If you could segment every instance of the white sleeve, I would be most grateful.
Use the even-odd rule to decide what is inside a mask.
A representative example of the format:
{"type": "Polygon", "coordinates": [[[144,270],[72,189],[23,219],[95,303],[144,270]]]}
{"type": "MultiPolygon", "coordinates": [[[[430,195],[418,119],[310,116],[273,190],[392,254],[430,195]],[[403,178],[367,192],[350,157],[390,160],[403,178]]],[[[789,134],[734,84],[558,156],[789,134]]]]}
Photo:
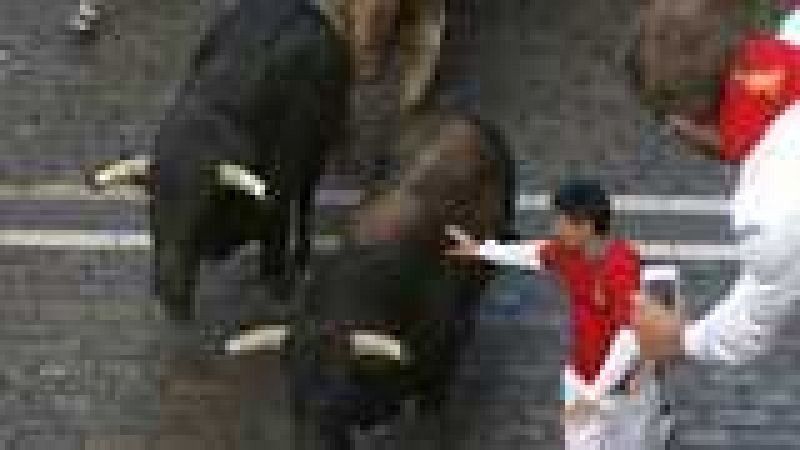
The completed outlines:
{"type": "Polygon", "coordinates": [[[734,221],[738,229],[753,231],[740,248],[743,259],[742,274],[721,302],[701,319],[688,326],[682,333],[684,352],[693,359],[725,362],[733,364],[743,363],[768,351],[786,319],[798,306],[797,301],[800,297],[800,227],[796,226],[800,218],[800,164],[800,102],[777,120],[744,166],[734,209],[734,221]]]}
{"type": "Polygon", "coordinates": [[[610,393],[611,389],[623,381],[639,360],[639,354],[638,339],[634,331],[629,329],[622,329],[618,334],[610,350],[603,367],[593,383],[582,382],[570,369],[565,374],[566,379],[573,383],[580,396],[588,400],[596,401],[601,399],[610,393]]]}
{"type": "Polygon", "coordinates": [[[724,362],[731,364],[744,363],[768,351],[786,320],[798,306],[797,301],[800,297],[800,235],[796,224],[800,216],[791,210],[794,206],[783,206],[781,210],[773,209],[763,215],[769,219],[762,221],[756,234],[747,238],[741,248],[743,260],[741,274],[725,297],[700,320],[689,325],[682,333],[684,354],[694,359],[724,362]]]}
{"type": "Polygon", "coordinates": [[[517,266],[531,270],[538,270],[542,267],[539,255],[540,244],[497,244],[496,241],[488,240],[479,246],[478,254],[484,260],[498,264],[517,266]]]}
{"type": "Polygon", "coordinates": [[[732,364],[745,363],[768,351],[774,338],[795,306],[794,303],[800,293],[791,284],[782,282],[766,283],[758,277],[757,271],[746,267],[744,273],[724,299],[702,319],[689,325],[683,332],[683,345],[686,355],[697,360],[716,361],[732,364]]]}

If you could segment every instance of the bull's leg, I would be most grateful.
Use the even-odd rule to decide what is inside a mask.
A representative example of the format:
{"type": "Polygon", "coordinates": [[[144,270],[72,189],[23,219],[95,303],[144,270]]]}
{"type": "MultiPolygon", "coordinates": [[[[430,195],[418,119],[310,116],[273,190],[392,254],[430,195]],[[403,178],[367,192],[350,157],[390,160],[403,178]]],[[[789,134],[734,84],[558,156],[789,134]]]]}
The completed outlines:
{"type": "Polygon", "coordinates": [[[299,401],[294,407],[293,417],[292,450],[352,450],[353,444],[350,432],[351,428],[336,411],[331,410],[327,411],[319,405],[311,405],[299,401]]]}
{"type": "Polygon", "coordinates": [[[331,384],[325,382],[325,373],[327,368],[322,361],[322,343],[318,321],[299,316],[293,322],[293,335],[287,345],[285,364],[286,375],[290,380],[291,411],[292,417],[292,450],[352,450],[350,431],[352,427],[348,419],[343,395],[337,395],[331,384]]]}
{"type": "Polygon", "coordinates": [[[310,257],[309,218],[311,211],[314,179],[300,187],[299,192],[292,196],[279,197],[276,208],[271,208],[267,221],[270,225],[262,241],[262,259],[261,264],[262,276],[271,283],[280,301],[288,301],[295,286],[297,278],[306,266],[310,257]]]}
{"type": "Polygon", "coordinates": [[[194,242],[187,239],[169,238],[159,235],[156,239],[156,255],[155,259],[156,291],[165,310],[167,318],[171,320],[189,320],[193,318],[193,294],[199,262],[199,258],[195,251],[194,242]]]}
{"type": "Polygon", "coordinates": [[[183,164],[177,158],[161,161],[159,169],[159,176],[151,205],[151,232],[154,242],[154,272],[155,292],[159,297],[169,320],[188,320],[193,318],[193,296],[198,267],[203,254],[199,246],[203,241],[198,234],[201,226],[213,232],[218,232],[220,227],[208,222],[216,218],[213,213],[216,206],[209,195],[212,184],[210,176],[206,171],[187,164],[183,164]]]}
{"type": "Polygon", "coordinates": [[[292,219],[291,214],[291,201],[282,197],[277,203],[277,208],[270,208],[267,213],[273,216],[265,218],[269,228],[266,232],[266,237],[262,239],[261,252],[261,273],[264,279],[274,288],[277,295],[281,297],[286,295],[287,274],[286,270],[288,250],[287,246],[289,239],[292,219]]]}
{"type": "Polygon", "coordinates": [[[293,241],[292,256],[288,273],[289,282],[288,288],[293,288],[296,283],[297,277],[304,278],[305,270],[309,262],[311,252],[310,225],[310,217],[312,213],[313,201],[313,185],[308,185],[303,194],[299,196],[295,203],[295,207],[293,210],[293,218],[292,227],[294,231],[293,236],[293,241]]]}

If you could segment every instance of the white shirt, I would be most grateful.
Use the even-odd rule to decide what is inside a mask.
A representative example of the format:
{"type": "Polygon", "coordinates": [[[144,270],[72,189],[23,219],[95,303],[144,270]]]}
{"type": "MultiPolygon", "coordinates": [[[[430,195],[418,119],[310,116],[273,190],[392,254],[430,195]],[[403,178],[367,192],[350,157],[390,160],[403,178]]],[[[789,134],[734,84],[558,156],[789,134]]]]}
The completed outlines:
{"type": "Polygon", "coordinates": [[[769,349],[775,336],[790,314],[800,307],[800,244],[800,102],[795,102],[780,117],[776,118],[741,170],[739,184],[733,200],[733,228],[742,235],[741,252],[743,259],[742,274],[722,301],[701,320],[694,322],[683,331],[684,352],[695,359],[727,362],[735,364],[748,361],[769,349]]]}
{"type": "Polygon", "coordinates": [[[779,39],[787,41],[795,45],[800,45],[800,9],[798,9],[793,11],[784,19],[779,36],[779,39]]]}

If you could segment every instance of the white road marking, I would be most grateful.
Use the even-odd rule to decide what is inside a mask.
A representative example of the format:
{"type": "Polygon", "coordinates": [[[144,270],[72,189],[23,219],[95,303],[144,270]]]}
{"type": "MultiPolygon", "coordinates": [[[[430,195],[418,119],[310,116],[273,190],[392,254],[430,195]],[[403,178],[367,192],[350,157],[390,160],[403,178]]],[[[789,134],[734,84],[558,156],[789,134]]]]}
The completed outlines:
{"type": "Polygon", "coordinates": [[[137,249],[150,249],[152,243],[149,233],[129,232],[88,231],[82,230],[0,230],[0,246],[13,247],[31,247],[65,249],[75,249],[117,251],[125,251],[137,249]]]}
{"type": "MultiPolygon", "coordinates": [[[[0,230],[0,246],[13,247],[29,247],[65,249],[119,251],[142,250],[150,250],[152,243],[151,236],[145,232],[119,232],[100,230],[96,231],[80,230],[7,230],[0,230]]],[[[651,241],[639,241],[641,256],[650,259],[697,261],[738,261],[742,259],[739,247],[734,244],[712,244],[651,241]]],[[[323,236],[314,237],[313,246],[319,251],[333,251],[339,246],[338,236],[323,236]]]]}
{"type": "MultiPolygon", "coordinates": [[[[656,213],[677,213],[689,215],[716,215],[729,213],[731,206],[730,200],[722,196],[682,196],[674,195],[670,196],[648,195],[617,195],[611,197],[613,209],[617,211],[626,211],[656,213]]],[[[545,193],[537,194],[523,194],[518,197],[517,208],[522,211],[545,210],[551,209],[552,195],[545,193]]]]}
{"type": "Polygon", "coordinates": [[[120,201],[144,203],[149,202],[149,196],[139,187],[122,185],[105,188],[101,191],[95,191],[82,184],[52,183],[54,184],[22,185],[10,185],[0,186],[0,200],[50,201],[120,201]]]}
{"type": "Polygon", "coordinates": [[[658,260],[704,261],[741,261],[743,257],[740,247],[734,244],[691,244],[648,242],[643,242],[640,246],[640,253],[643,258],[658,260]]]}
{"type": "MultiPolygon", "coordinates": [[[[112,186],[96,193],[82,184],[53,183],[30,185],[0,185],[0,199],[7,200],[23,199],[30,200],[58,200],[69,201],[102,200],[147,201],[150,197],[139,187],[126,185],[112,186]]],[[[614,209],[620,211],[714,215],[730,213],[731,201],[723,196],[657,195],[616,195],[611,197],[614,209]]],[[[238,186],[257,196],[262,196],[267,192],[264,184],[253,175],[237,166],[224,164],[220,168],[221,175],[231,184],[238,186]]],[[[317,193],[317,201],[324,206],[355,206],[360,203],[362,194],[361,190],[322,190],[317,193]]],[[[551,194],[544,192],[530,194],[522,194],[517,199],[517,208],[523,211],[540,210],[545,211],[551,209],[551,194]]],[[[117,168],[112,171],[135,170],[136,162],[126,169],[117,168]]]]}

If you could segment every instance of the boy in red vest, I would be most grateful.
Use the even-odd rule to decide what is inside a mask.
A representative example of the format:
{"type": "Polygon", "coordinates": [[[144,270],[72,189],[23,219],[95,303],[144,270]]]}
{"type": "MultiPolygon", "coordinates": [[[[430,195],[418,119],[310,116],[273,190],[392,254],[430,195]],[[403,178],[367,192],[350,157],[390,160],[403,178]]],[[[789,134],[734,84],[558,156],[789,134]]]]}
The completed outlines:
{"type": "Polygon", "coordinates": [[[516,265],[529,268],[554,270],[569,295],[570,305],[571,346],[563,372],[562,395],[565,405],[565,448],[643,448],[645,436],[643,428],[634,426],[630,414],[617,414],[615,419],[600,412],[600,405],[610,398],[636,397],[632,379],[638,354],[637,340],[633,328],[640,281],[640,260],[636,248],[629,242],[609,238],[611,211],[610,199],[600,185],[593,182],[577,181],[564,184],[553,199],[557,214],[557,237],[548,240],[528,241],[515,245],[501,245],[492,241],[478,242],[454,229],[450,234],[460,243],[448,254],[465,257],[478,257],[495,263],[516,265]]]}

